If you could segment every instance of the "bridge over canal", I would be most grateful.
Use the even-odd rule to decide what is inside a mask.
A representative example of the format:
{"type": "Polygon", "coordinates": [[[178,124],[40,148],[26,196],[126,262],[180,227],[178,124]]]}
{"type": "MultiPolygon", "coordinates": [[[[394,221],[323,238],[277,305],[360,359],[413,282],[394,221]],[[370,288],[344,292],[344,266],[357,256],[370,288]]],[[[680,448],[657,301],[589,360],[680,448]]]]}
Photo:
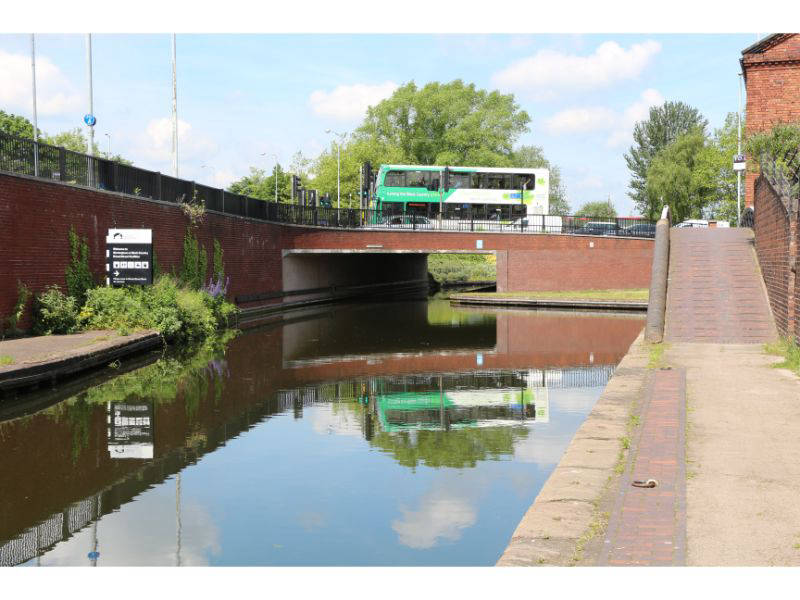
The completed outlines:
{"type": "MultiPolygon", "coordinates": [[[[253,216],[254,207],[239,214],[207,208],[201,221],[193,225],[178,203],[16,173],[0,172],[0,268],[9,282],[21,281],[36,293],[53,284],[62,285],[69,260],[68,231],[72,228],[88,241],[90,267],[95,274],[105,273],[105,238],[108,228],[152,228],[153,244],[160,271],[180,271],[185,235],[192,234],[210,256],[216,240],[224,252],[225,273],[230,277],[229,295],[245,308],[311,299],[405,282],[406,287],[427,286],[427,256],[433,253],[484,253],[497,257],[497,291],[617,288],[646,288],[650,280],[653,240],[639,237],[576,235],[573,229],[566,233],[539,233],[510,230],[480,231],[468,222],[460,224],[464,230],[390,229],[366,226],[356,210],[334,212],[322,221],[293,205],[277,205],[253,199],[261,212],[253,216]]],[[[0,314],[9,314],[17,299],[16,285],[6,285],[0,291],[0,314]]],[[[229,205],[232,195],[217,189],[229,205]]]]}

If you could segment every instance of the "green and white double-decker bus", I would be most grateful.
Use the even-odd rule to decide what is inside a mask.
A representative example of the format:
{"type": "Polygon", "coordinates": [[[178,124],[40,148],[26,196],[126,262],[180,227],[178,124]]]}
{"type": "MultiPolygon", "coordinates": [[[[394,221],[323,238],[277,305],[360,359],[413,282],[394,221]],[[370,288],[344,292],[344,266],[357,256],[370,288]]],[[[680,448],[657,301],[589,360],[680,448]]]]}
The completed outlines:
{"type": "Polygon", "coordinates": [[[423,166],[417,165],[381,165],[378,171],[372,205],[385,219],[398,215],[410,215],[430,218],[483,220],[509,222],[532,215],[547,215],[549,210],[549,169],[423,166]]]}

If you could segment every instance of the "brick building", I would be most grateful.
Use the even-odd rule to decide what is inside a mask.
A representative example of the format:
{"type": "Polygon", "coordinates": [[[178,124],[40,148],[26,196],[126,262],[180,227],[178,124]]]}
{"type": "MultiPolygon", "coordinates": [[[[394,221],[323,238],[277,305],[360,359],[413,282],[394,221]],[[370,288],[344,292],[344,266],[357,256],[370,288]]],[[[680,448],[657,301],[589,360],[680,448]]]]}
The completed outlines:
{"type": "MultiPolygon", "coordinates": [[[[746,111],[746,134],[762,131],[779,122],[800,122],[800,34],[788,33],[780,33],[769,35],[742,51],[741,65],[744,76],[747,94],[746,111]]],[[[745,206],[753,206],[757,173],[749,171],[746,176],[745,189],[745,206]]]]}

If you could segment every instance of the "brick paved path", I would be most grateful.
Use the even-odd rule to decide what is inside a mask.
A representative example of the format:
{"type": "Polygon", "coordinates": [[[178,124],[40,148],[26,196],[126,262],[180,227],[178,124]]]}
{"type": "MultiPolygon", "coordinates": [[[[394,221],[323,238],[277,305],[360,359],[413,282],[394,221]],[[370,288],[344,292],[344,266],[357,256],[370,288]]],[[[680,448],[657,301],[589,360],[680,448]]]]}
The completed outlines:
{"type": "MultiPolygon", "coordinates": [[[[686,564],[686,471],[685,458],[686,380],[685,369],[655,370],[642,411],[639,438],[632,441],[631,464],[622,478],[598,562],[603,565],[628,565],[659,566],[686,564]],[[631,481],[657,479],[659,483],[655,488],[632,487],[631,481]]],[[[752,232],[748,229],[672,229],[671,234],[669,277],[665,337],[665,342],[726,343],[761,343],[775,339],[777,335],[752,245],[752,232]]]]}
{"type": "Polygon", "coordinates": [[[746,343],[763,343],[777,337],[752,244],[753,235],[751,229],[712,229],[686,228],[671,230],[669,276],[665,337],[666,342],[746,343]]]}
{"type": "Polygon", "coordinates": [[[684,565],[686,560],[685,451],[685,370],[656,370],[650,385],[648,396],[642,410],[638,443],[634,439],[633,467],[626,470],[610,519],[599,561],[599,565],[618,566],[628,565],[651,566],[684,565]],[[651,479],[659,481],[656,488],[632,487],[631,481],[651,479]]]}

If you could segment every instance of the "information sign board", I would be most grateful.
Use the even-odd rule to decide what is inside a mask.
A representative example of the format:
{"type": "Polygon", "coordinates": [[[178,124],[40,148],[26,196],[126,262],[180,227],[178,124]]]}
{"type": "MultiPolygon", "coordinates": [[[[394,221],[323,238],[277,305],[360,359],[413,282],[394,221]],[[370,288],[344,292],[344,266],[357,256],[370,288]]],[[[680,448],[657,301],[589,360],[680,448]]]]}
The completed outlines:
{"type": "Polygon", "coordinates": [[[153,271],[152,260],[152,229],[109,229],[106,241],[106,260],[107,284],[113,286],[136,285],[147,285],[152,284],[152,275],[153,271]]]}

